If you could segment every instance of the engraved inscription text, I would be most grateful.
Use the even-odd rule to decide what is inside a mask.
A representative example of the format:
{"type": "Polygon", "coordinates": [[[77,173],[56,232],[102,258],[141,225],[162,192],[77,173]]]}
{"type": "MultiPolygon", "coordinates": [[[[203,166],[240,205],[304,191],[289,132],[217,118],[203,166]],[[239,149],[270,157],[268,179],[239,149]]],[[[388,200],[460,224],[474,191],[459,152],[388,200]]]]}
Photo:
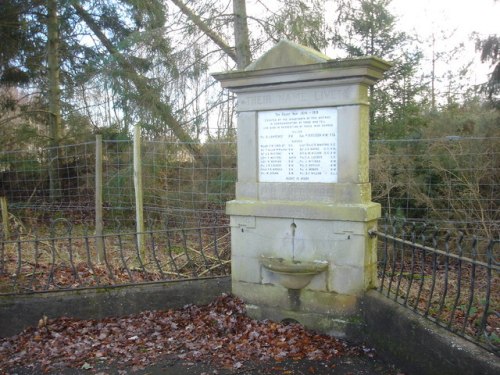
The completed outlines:
{"type": "Polygon", "coordinates": [[[337,182],[337,110],[333,108],[309,108],[307,109],[264,111],[258,112],[259,174],[259,181],[264,182],[310,182],[333,183],[337,182]]]}

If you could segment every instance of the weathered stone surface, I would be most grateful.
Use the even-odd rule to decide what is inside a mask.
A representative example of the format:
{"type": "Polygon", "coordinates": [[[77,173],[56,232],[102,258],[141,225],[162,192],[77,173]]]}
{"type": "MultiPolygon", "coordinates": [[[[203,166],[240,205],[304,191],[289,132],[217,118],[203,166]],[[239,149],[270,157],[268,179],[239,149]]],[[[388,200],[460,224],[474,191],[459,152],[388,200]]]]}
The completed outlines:
{"type": "MultiPolygon", "coordinates": [[[[250,316],[256,319],[270,319],[275,321],[294,320],[304,325],[305,327],[338,337],[348,337],[350,331],[357,332],[362,331],[361,313],[357,304],[359,299],[355,296],[343,295],[335,293],[305,289],[299,290],[295,296],[291,295],[290,291],[280,285],[256,285],[251,283],[237,282],[232,281],[233,294],[243,295],[247,304],[247,311],[250,316]]],[[[354,334],[354,338],[359,337],[354,334]]]]}
{"type": "Polygon", "coordinates": [[[237,146],[238,160],[245,160],[245,163],[238,163],[238,182],[252,182],[256,180],[257,176],[257,159],[256,114],[255,112],[243,112],[238,114],[238,133],[237,146]]]}
{"type": "Polygon", "coordinates": [[[282,201],[278,200],[270,201],[236,200],[227,203],[226,208],[226,213],[230,215],[264,217],[287,218],[323,220],[333,220],[351,222],[367,222],[375,220],[380,217],[381,207],[378,203],[358,204],[347,204],[306,201],[302,202],[298,201],[282,201]]]}
{"type": "Polygon", "coordinates": [[[262,278],[262,268],[258,258],[251,256],[245,256],[233,254],[232,259],[231,273],[234,280],[257,283],[261,284],[262,278]]]}
{"type": "Polygon", "coordinates": [[[487,351],[472,343],[453,334],[375,291],[369,291],[363,298],[360,306],[363,316],[365,331],[359,336],[361,340],[368,342],[376,347],[378,353],[388,360],[392,360],[408,374],[431,375],[454,375],[458,374],[477,375],[495,375],[500,373],[500,360],[496,355],[487,351]]]}
{"type": "Polygon", "coordinates": [[[294,65],[304,65],[322,63],[331,60],[329,57],[311,48],[296,44],[287,40],[281,40],[278,44],[257,60],[246,67],[245,70],[250,71],[274,68],[290,66],[291,62],[294,65]]]}
{"type": "Polygon", "coordinates": [[[344,335],[360,315],[355,307],[357,299],[363,292],[377,284],[375,241],[368,236],[368,230],[374,228],[381,213],[380,205],[372,202],[368,171],[369,104],[368,87],[381,78],[390,65],[383,60],[373,57],[343,60],[334,60],[311,49],[283,40],[243,71],[214,74],[221,84],[238,95],[238,181],[236,187],[236,199],[227,203],[226,211],[231,217],[233,292],[247,302],[256,316],[297,319],[312,328],[344,335]],[[326,262],[328,267],[310,275],[284,273],[261,265],[262,256],[304,262],[326,262]]]}
{"type": "Polygon", "coordinates": [[[317,81],[335,81],[336,84],[341,85],[357,83],[357,84],[370,85],[381,79],[384,73],[391,65],[385,61],[379,58],[370,56],[357,58],[336,60],[330,60],[322,63],[301,65],[294,65],[292,60],[286,66],[273,68],[217,73],[212,74],[217,80],[221,81],[222,87],[228,88],[237,93],[246,92],[255,92],[257,87],[262,92],[262,87],[266,85],[266,90],[272,90],[279,86],[286,84],[292,88],[302,87],[305,82],[316,82],[313,86],[322,86],[322,82],[317,81]]]}
{"type": "Polygon", "coordinates": [[[141,312],[147,310],[178,308],[190,303],[204,304],[208,303],[221,294],[230,292],[230,277],[208,279],[147,283],[134,285],[114,286],[64,291],[56,291],[24,295],[6,296],[0,296],[0,337],[7,337],[18,333],[29,326],[36,326],[40,318],[45,315],[51,319],[64,316],[85,319],[98,319],[111,316],[122,316],[141,312]]]}
{"type": "Polygon", "coordinates": [[[368,92],[366,87],[349,84],[333,85],[328,81],[316,81],[314,85],[302,84],[298,87],[292,83],[282,86],[274,86],[265,88],[258,91],[254,89],[239,90],[238,97],[238,110],[242,113],[247,111],[268,110],[287,108],[291,109],[298,108],[302,108],[309,103],[314,103],[315,107],[339,106],[354,105],[369,105],[368,92]]]}

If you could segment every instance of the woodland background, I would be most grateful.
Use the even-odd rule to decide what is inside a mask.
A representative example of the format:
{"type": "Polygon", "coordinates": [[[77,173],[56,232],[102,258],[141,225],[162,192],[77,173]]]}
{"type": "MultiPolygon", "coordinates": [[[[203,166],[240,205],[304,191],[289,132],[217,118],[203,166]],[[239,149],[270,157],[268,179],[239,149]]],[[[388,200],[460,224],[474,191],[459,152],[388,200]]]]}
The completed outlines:
{"type": "Polygon", "coordinates": [[[446,44],[446,33],[435,33],[428,41],[398,30],[396,17],[390,12],[391,0],[276,0],[271,8],[266,1],[160,0],[5,0],[0,3],[0,143],[0,195],[6,196],[10,205],[21,204],[23,221],[36,217],[33,207],[72,207],[76,197],[92,196],[91,184],[83,183],[93,176],[84,166],[93,165],[93,152],[81,151],[94,143],[96,134],[102,135],[105,147],[105,162],[112,166],[114,178],[107,181],[105,201],[108,206],[133,207],[131,168],[121,168],[128,163],[134,126],[140,125],[143,144],[143,159],[148,187],[153,192],[146,204],[159,200],[176,209],[221,210],[234,191],[236,154],[235,98],[216,83],[209,72],[243,68],[283,38],[341,57],[375,55],[391,62],[395,65],[370,92],[371,168],[374,200],[382,203],[387,213],[422,220],[430,219],[455,223],[463,230],[495,237],[499,234],[500,126],[500,36],[471,34],[470,40],[455,46],[446,44]],[[459,58],[466,43],[475,42],[478,56],[490,66],[490,75],[480,84],[471,84],[471,64],[459,58]],[[260,7],[262,18],[246,16],[248,6],[260,7]],[[437,63],[450,66],[444,74],[436,69],[437,63]],[[431,51],[430,63],[424,60],[424,50],[431,51]],[[172,184],[184,187],[174,191],[172,184]]]}

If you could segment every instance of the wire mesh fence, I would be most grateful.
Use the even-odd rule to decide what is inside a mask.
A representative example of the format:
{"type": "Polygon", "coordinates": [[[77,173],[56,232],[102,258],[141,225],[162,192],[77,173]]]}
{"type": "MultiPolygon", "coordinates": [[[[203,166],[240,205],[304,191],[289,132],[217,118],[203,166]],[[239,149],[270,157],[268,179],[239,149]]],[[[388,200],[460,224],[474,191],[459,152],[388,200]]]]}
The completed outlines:
{"type": "MultiPolygon", "coordinates": [[[[371,142],[371,165],[370,169],[373,200],[382,204],[383,214],[418,221],[432,221],[468,233],[492,237],[500,235],[500,138],[474,138],[446,137],[426,140],[379,140],[371,142]]],[[[131,140],[104,140],[102,148],[102,167],[96,166],[96,142],[62,146],[54,153],[52,149],[31,149],[14,152],[0,152],[0,196],[6,196],[11,219],[19,225],[30,226],[61,217],[91,225],[95,220],[96,182],[96,168],[102,168],[103,174],[102,180],[104,221],[107,227],[113,227],[116,218],[125,226],[134,226],[137,192],[134,186],[133,145],[131,140]]],[[[224,141],[206,142],[200,146],[200,157],[194,158],[179,142],[142,140],[141,157],[143,184],[141,193],[146,217],[167,217],[172,225],[195,227],[200,220],[210,220],[211,211],[223,212],[225,201],[233,199],[236,176],[236,145],[230,138],[224,141]]]]}
{"type": "Polygon", "coordinates": [[[445,137],[425,140],[388,140],[372,141],[370,167],[373,200],[380,203],[383,208],[383,215],[424,222],[429,221],[437,223],[442,227],[451,228],[470,234],[474,234],[492,238],[500,236],[500,155],[500,138],[491,137],[479,138],[445,137]]]}
{"type": "Polygon", "coordinates": [[[204,221],[209,220],[212,212],[223,212],[226,201],[233,199],[236,179],[236,148],[233,142],[206,143],[201,148],[201,159],[195,160],[185,153],[180,145],[166,145],[161,142],[150,142],[144,144],[145,153],[143,167],[144,183],[144,203],[145,209],[149,214],[166,212],[170,221],[182,226],[189,225],[197,225],[200,220],[204,221]]]}
{"type": "Polygon", "coordinates": [[[222,212],[225,202],[233,198],[236,175],[235,142],[220,142],[206,143],[200,147],[201,158],[195,160],[182,145],[175,142],[155,141],[142,141],[141,161],[143,185],[139,193],[134,185],[133,141],[108,140],[102,143],[102,165],[96,165],[96,142],[59,147],[56,161],[50,159],[52,149],[45,149],[0,153],[0,196],[6,196],[11,219],[16,226],[30,227],[48,223],[52,219],[66,217],[74,223],[93,224],[95,220],[96,198],[96,171],[102,168],[102,202],[105,226],[112,227],[118,218],[123,226],[133,227],[135,221],[136,195],[141,194],[144,207],[144,217],[168,219],[171,226],[196,227],[200,221],[210,221],[213,212],[222,212]],[[50,183],[55,177],[56,183],[50,183]]]}

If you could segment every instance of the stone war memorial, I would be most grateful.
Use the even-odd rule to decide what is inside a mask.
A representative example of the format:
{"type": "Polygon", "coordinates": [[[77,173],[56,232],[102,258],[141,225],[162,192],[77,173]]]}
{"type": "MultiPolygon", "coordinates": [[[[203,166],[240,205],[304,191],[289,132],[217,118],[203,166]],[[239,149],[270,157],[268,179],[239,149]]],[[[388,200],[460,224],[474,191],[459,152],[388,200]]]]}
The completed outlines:
{"type": "Polygon", "coordinates": [[[380,205],[371,201],[371,188],[369,180],[369,87],[382,77],[391,64],[375,57],[348,59],[332,59],[314,50],[286,41],[282,41],[244,70],[213,74],[223,87],[237,94],[238,134],[238,175],[235,200],[227,203],[227,212],[230,216],[232,256],[232,292],[245,301],[248,313],[252,318],[297,321],[307,327],[336,336],[350,336],[360,325],[360,303],[363,292],[377,286],[377,267],[376,240],[369,236],[370,229],[374,229],[381,214],[380,205]]]}

